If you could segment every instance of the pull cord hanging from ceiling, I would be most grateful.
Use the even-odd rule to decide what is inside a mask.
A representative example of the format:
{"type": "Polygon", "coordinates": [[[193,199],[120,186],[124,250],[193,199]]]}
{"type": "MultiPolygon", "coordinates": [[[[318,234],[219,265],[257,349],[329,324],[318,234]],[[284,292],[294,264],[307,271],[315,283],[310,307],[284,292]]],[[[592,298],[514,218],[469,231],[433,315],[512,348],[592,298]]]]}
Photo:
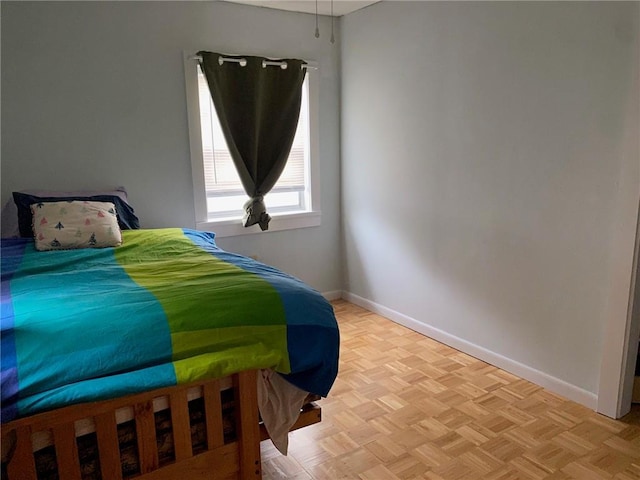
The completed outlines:
{"type": "Polygon", "coordinates": [[[320,34],[319,32],[318,19],[318,0],[315,0],[315,38],[319,38],[320,34]]]}
{"type": "MultiPolygon", "coordinates": [[[[333,12],[334,0],[330,0],[330,6],[331,12],[330,10],[331,22],[331,32],[330,43],[333,44],[335,43],[334,28],[334,21],[335,21],[333,12]]],[[[318,0],[315,0],[315,39],[320,37],[319,25],[318,20],[318,0]]]]}
{"type": "Polygon", "coordinates": [[[331,0],[331,4],[330,2],[331,8],[331,34],[330,43],[333,44],[335,43],[334,30],[334,24],[333,5],[333,0],[331,0]]]}

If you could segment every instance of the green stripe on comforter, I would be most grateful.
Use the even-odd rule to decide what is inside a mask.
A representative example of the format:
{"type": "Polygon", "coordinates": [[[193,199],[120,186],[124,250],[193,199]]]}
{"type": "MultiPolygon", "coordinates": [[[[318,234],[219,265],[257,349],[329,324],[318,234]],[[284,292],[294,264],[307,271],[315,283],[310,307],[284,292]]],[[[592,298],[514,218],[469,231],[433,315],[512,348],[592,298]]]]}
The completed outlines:
{"type": "Polygon", "coordinates": [[[146,231],[126,231],[126,243],[116,250],[115,257],[131,279],[154,295],[164,310],[171,335],[172,355],[179,384],[194,379],[203,371],[223,375],[246,368],[273,367],[284,374],[290,371],[288,356],[275,352],[286,352],[286,320],[282,302],[277,292],[267,281],[232,264],[223,261],[203,250],[193,248],[193,242],[185,236],[181,229],[164,229],[157,232],[157,239],[149,244],[146,231]]]}

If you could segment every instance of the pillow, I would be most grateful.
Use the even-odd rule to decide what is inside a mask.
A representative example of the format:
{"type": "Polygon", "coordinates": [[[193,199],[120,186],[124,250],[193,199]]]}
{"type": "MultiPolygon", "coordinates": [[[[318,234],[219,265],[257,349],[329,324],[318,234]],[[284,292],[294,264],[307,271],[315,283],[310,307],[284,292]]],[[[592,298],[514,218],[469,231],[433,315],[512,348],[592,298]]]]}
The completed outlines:
{"type": "Polygon", "coordinates": [[[49,202],[68,201],[86,201],[109,202],[114,203],[118,224],[121,229],[140,229],[139,221],[132,207],[122,200],[119,196],[111,195],[78,196],[60,197],[43,197],[17,192],[13,192],[13,198],[18,210],[18,220],[20,236],[25,237],[33,237],[32,223],[33,224],[30,206],[34,204],[49,202]]]}
{"type": "MultiPolygon", "coordinates": [[[[81,196],[112,195],[117,196],[122,199],[125,203],[129,203],[125,187],[118,187],[113,190],[89,191],[71,191],[67,192],[47,190],[39,190],[35,189],[23,190],[19,193],[23,193],[42,197],[54,197],[58,198],[63,197],[81,196]]],[[[12,197],[4,205],[0,214],[0,238],[20,238],[20,232],[18,222],[18,209],[12,197]]]]}
{"type": "Polygon", "coordinates": [[[30,208],[33,216],[33,232],[36,249],[41,251],[52,250],[86,248],[98,248],[118,246],[122,244],[122,236],[118,224],[114,203],[108,202],[78,201],[61,201],[53,202],[34,203],[30,208]]]}

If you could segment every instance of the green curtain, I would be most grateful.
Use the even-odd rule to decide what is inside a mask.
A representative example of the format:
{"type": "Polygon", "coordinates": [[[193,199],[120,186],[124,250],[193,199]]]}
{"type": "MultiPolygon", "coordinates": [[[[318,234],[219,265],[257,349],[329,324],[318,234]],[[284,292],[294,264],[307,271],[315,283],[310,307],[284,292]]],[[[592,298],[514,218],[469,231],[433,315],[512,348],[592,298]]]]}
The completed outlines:
{"type": "Polygon", "coordinates": [[[286,70],[276,66],[263,66],[263,61],[274,61],[266,58],[249,56],[235,57],[212,52],[201,51],[197,54],[202,58],[201,65],[208,84],[224,135],[244,188],[250,198],[245,205],[244,227],[259,224],[262,230],[267,230],[270,219],[264,203],[264,196],[273,188],[284,168],[295,136],[302,98],[302,87],[306,71],[302,66],[305,62],[295,59],[280,59],[288,64],[286,70]],[[220,58],[246,59],[246,66],[230,61],[218,62],[220,58]]]}

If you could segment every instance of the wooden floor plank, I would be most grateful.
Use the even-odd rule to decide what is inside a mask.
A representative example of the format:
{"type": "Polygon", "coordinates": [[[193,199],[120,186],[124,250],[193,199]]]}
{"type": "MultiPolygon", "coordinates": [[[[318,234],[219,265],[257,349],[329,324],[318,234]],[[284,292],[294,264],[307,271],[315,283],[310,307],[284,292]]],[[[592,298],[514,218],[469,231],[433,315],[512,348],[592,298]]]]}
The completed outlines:
{"type": "Polygon", "coordinates": [[[594,479],[640,480],[640,405],[634,405],[631,413],[619,421],[607,418],[518,377],[435,341],[340,299],[333,303],[341,333],[341,354],[339,375],[329,397],[321,401],[323,412],[322,423],[290,433],[289,456],[283,458],[267,440],[261,444],[265,480],[291,478],[318,480],[349,479],[515,480],[594,479]]]}

